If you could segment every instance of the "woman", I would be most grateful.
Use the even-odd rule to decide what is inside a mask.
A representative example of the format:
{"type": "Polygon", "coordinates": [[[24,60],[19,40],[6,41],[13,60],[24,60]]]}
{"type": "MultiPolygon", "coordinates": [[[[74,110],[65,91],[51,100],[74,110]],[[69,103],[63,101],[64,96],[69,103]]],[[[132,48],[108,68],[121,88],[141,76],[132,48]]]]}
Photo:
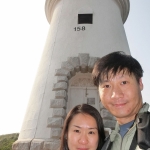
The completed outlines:
{"type": "Polygon", "coordinates": [[[73,108],[67,115],[65,120],[62,133],[61,140],[60,150],[100,150],[102,147],[104,143],[105,135],[104,128],[103,124],[102,119],[99,112],[93,106],[86,104],[81,104],[83,105],[78,105],[73,108]]]}

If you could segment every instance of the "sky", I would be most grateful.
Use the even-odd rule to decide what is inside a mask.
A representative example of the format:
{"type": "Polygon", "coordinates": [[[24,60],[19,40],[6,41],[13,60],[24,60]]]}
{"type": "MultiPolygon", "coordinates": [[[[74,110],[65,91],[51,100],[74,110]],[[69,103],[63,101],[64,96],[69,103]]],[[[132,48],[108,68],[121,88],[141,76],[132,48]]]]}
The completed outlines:
{"type": "MultiPolygon", "coordinates": [[[[0,135],[4,134],[15,133],[19,133],[21,128],[24,117],[32,88],[41,57],[45,44],[48,31],[50,26],[46,19],[44,7],[45,3],[45,0],[27,0],[23,1],[17,0],[9,0],[5,1],[0,1],[0,135]]],[[[149,51],[150,45],[150,0],[130,0],[130,12],[127,20],[124,25],[127,38],[132,56],[136,58],[141,64],[143,68],[144,72],[143,82],[144,86],[144,90],[142,91],[143,97],[143,102],[150,102],[149,96],[150,82],[150,49],[149,51]]]]}

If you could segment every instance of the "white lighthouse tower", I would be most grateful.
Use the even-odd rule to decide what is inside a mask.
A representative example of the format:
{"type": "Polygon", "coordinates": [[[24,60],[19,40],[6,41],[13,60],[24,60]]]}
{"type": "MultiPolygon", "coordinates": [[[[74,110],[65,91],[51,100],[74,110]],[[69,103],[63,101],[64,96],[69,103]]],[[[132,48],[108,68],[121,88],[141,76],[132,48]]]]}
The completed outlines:
{"type": "Polygon", "coordinates": [[[64,119],[68,111],[77,104],[87,103],[97,108],[100,112],[103,118],[104,124],[106,128],[113,128],[115,123],[114,119],[101,105],[99,98],[97,89],[93,84],[91,78],[91,74],[95,61],[99,58],[113,51],[123,51],[130,55],[130,52],[127,41],[123,25],[128,16],[129,10],[129,0],[46,0],[45,9],[47,19],[50,24],[50,28],[45,47],[35,81],[22,127],[18,140],[13,145],[13,150],[56,150],[59,146],[59,141],[64,119]]]}

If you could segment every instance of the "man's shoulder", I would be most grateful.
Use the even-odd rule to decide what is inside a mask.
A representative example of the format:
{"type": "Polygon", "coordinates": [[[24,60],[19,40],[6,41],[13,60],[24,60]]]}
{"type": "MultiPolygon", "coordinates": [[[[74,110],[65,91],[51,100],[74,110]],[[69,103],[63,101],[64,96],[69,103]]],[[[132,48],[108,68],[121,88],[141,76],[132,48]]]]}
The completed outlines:
{"type": "Polygon", "coordinates": [[[149,108],[149,104],[145,102],[142,107],[139,111],[139,113],[141,113],[148,112],[149,108]]]}

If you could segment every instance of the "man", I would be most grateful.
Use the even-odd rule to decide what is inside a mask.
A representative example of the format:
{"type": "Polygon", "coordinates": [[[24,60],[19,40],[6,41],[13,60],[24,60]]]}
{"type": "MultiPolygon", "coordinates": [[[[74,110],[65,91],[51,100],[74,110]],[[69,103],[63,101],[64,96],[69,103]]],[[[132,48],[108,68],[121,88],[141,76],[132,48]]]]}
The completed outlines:
{"type": "Polygon", "coordinates": [[[137,149],[136,150],[140,149],[138,144],[132,141],[135,141],[135,135],[137,140],[137,136],[136,132],[137,128],[136,126],[138,122],[136,118],[137,114],[140,113],[147,112],[149,107],[148,103],[143,104],[142,96],[141,92],[143,89],[142,77],[143,75],[143,70],[141,66],[138,61],[131,56],[127,55],[123,52],[113,52],[103,57],[97,61],[94,67],[92,74],[93,79],[94,83],[98,88],[101,102],[108,111],[116,117],[117,122],[115,130],[111,133],[110,138],[111,143],[113,143],[108,147],[112,150],[128,150],[132,149],[133,150],[137,149]]]}

